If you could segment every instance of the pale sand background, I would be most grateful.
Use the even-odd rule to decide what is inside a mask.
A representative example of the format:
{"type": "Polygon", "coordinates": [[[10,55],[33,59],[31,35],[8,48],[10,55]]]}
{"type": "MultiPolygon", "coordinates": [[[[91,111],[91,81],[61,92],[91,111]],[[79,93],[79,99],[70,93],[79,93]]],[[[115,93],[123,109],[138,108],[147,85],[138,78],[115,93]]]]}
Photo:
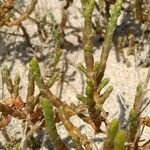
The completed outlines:
{"type": "MultiPolygon", "coordinates": [[[[131,63],[131,67],[127,69],[126,65],[121,62],[119,64],[116,60],[115,52],[113,47],[108,58],[107,66],[105,74],[105,77],[110,77],[110,85],[113,85],[114,89],[112,93],[109,98],[104,105],[106,111],[109,111],[109,118],[121,117],[121,120],[125,116],[126,119],[129,111],[132,106],[135,94],[136,86],[140,80],[144,81],[147,72],[147,68],[139,68],[135,69],[135,63],[133,55],[128,59],[131,63]],[[120,105],[118,99],[118,95],[122,95],[125,100],[124,104],[126,109],[125,115],[121,113],[123,113],[123,109],[120,105]],[[124,116],[119,116],[122,114],[124,116]]],[[[84,63],[83,51],[80,47],[71,52],[72,49],[69,51],[64,50],[64,54],[66,54],[66,57],[72,65],[69,65],[66,74],[69,75],[75,71],[76,71],[75,79],[67,84],[65,82],[63,85],[62,99],[69,103],[73,102],[77,103],[76,94],[82,92],[83,85],[82,87],[83,76],[78,72],[77,67],[78,63],[84,63]]],[[[22,96],[25,100],[26,92],[25,86],[27,85],[28,63],[31,57],[34,54],[26,55],[26,49],[22,48],[15,51],[13,50],[9,53],[5,59],[0,65],[1,69],[5,65],[11,66],[12,70],[12,75],[18,72],[21,76],[21,86],[22,84],[21,93],[22,96]]],[[[41,11],[41,15],[43,15],[49,11],[53,13],[59,23],[61,17],[61,13],[60,9],[64,3],[57,0],[41,0],[39,3],[39,7],[37,7],[38,11],[41,11]]],[[[96,142],[98,148],[99,148],[103,139],[104,135],[94,135],[93,130],[88,126],[83,126],[85,125],[82,120],[76,117],[72,117],[71,119],[73,123],[77,126],[81,128],[82,133],[86,133],[90,139],[96,142]]],[[[69,19],[73,26],[78,27],[83,27],[83,19],[79,10],[81,7],[80,0],[76,0],[73,5],[69,9],[69,14],[70,12],[69,19]]],[[[17,139],[21,137],[23,132],[22,127],[21,121],[14,118],[10,125],[6,127],[6,129],[11,139],[17,139]]],[[[64,128],[60,125],[58,125],[58,130],[62,138],[63,138],[72,150],[72,146],[71,141],[67,138],[68,134],[64,128]]],[[[36,32],[36,28],[30,21],[26,21],[25,23],[28,30],[27,31],[32,34],[32,33],[36,32]]],[[[72,35],[67,36],[67,40],[77,46],[78,45],[77,38],[72,35]]],[[[95,60],[99,60],[100,56],[101,48],[101,44],[97,49],[95,46],[95,50],[94,54],[95,60]]],[[[150,138],[150,129],[146,128],[143,135],[143,138],[150,138]]],[[[60,89],[56,83],[52,90],[55,93],[59,96],[59,89],[60,89]]],[[[6,49],[5,45],[0,47],[0,51],[1,55],[0,58],[4,57],[5,52],[2,52],[2,50],[5,51],[6,49]]],[[[0,143],[5,144],[5,140],[4,136],[0,133],[0,143]]],[[[143,116],[150,115],[149,107],[143,112],[143,116]]],[[[43,71],[45,67],[46,60],[43,60],[40,65],[43,71]]],[[[43,51],[46,56],[50,51],[47,46],[43,51]]],[[[45,145],[46,141],[40,149],[48,149],[45,145]]],[[[66,60],[62,59],[61,63],[64,65],[65,61],[66,60]]],[[[150,98],[150,94],[144,97],[150,98]]],[[[23,39],[18,38],[18,42],[23,39]]],[[[38,43],[35,39],[33,42],[38,43]]],[[[0,77],[0,84],[2,84],[1,79],[0,77]]],[[[3,93],[8,96],[7,92],[3,93]]],[[[1,46],[4,43],[0,42],[1,46]]],[[[2,90],[1,85],[0,90],[2,90]]]]}

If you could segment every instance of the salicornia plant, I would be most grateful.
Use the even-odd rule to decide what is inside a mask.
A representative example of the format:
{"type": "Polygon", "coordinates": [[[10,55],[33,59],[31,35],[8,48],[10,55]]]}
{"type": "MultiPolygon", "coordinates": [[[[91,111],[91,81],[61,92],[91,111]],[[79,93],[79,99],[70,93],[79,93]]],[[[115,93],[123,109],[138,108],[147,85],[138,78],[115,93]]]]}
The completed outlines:
{"type": "MultiPolygon", "coordinates": [[[[142,117],[142,113],[146,107],[143,106],[145,93],[148,92],[148,85],[150,77],[150,68],[145,81],[145,83],[139,82],[136,89],[134,102],[129,114],[126,128],[122,128],[119,119],[114,119],[110,121],[108,118],[109,112],[106,112],[103,106],[113,90],[113,86],[109,85],[111,79],[107,77],[104,78],[108,57],[112,47],[117,26],[117,22],[123,8],[124,1],[122,0],[111,1],[107,0],[101,0],[97,1],[93,0],[81,0],[82,9],[82,13],[84,20],[84,24],[82,29],[83,37],[82,41],[83,47],[85,65],[81,63],[78,66],[79,71],[85,76],[85,81],[86,85],[84,94],[77,94],[76,96],[80,103],[77,104],[73,103],[69,104],[66,100],[60,98],[53,93],[51,88],[61,77],[61,72],[59,66],[59,64],[63,55],[63,47],[66,41],[65,37],[66,35],[65,29],[68,25],[67,11],[73,2],[73,0],[66,0],[65,6],[63,7],[65,16],[63,16],[60,24],[57,23],[53,15],[50,15],[52,26],[52,39],[54,43],[54,52],[48,65],[50,72],[46,77],[43,74],[43,68],[40,68],[38,58],[34,57],[30,60],[28,71],[28,81],[26,89],[27,91],[25,102],[20,95],[20,83],[21,77],[17,73],[13,80],[10,69],[6,66],[1,69],[2,81],[3,84],[7,89],[10,95],[9,97],[3,98],[0,102],[0,110],[1,114],[0,123],[0,129],[5,128],[12,121],[12,117],[24,120],[23,121],[24,127],[24,131],[22,139],[15,146],[16,149],[27,149],[31,144],[33,146],[36,141],[34,134],[38,129],[45,130],[51,142],[57,150],[68,150],[69,148],[67,144],[62,139],[57,127],[61,123],[68,133],[74,145],[76,150],[93,150],[93,142],[86,133],[82,133],[81,129],[76,126],[70,119],[73,115],[79,118],[93,129],[94,134],[102,133],[106,136],[101,146],[101,150],[148,150],[150,146],[149,140],[142,145],[140,144],[141,136],[145,126],[150,127],[150,116],[142,117]],[[94,39],[97,33],[96,27],[93,21],[95,10],[97,10],[107,20],[106,32],[103,39],[101,53],[99,57],[99,61],[95,61],[94,55],[94,39]],[[112,10],[110,12],[111,4],[113,4],[112,10]],[[105,126],[101,127],[103,122],[105,126]]],[[[0,2],[0,27],[7,26],[7,27],[16,26],[21,26],[23,21],[27,19],[32,12],[34,11],[37,0],[32,0],[25,12],[25,13],[15,20],[13,7],[15,4],[15,0],[6,0],[5,4],[0,2]]],[[[137,18],[141,23],[145,22],[143,16],[143,0],[135,0],[135,13],[137,18]]],[[[122,36],[117,39],[118,42],[116,46],[117,50],[121,52],[124,45],[122,36]]],[[[130,36],[134,40],[129,42],[130,44],[131,52],[135,53],[136,41],[134,35],[130,36]]],[[[46,30],[42,25],[43,29],[39,29],[39,33],[46,30]]],[[[38,25],[40,24],[33,19],[38,25]]]]}

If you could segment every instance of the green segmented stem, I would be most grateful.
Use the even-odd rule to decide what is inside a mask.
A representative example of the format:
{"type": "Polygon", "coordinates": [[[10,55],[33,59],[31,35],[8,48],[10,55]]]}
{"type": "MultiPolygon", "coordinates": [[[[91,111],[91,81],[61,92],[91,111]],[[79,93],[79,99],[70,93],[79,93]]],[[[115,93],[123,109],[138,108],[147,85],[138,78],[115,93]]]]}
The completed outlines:
{"type": "Polygon", "coordinates": [[[119,122],[119,120],[115,119],[113,119],[109,126],[106,140],[104,141],[103,150],[112,150],[114,147],[114,141],[116,136],[118,132],[120,127],[119,122]]]}
{"type": "Polygon", "coordinates": [[[60,76],[59,77],[59,72],[57,71],[56,73],[55,71],[47,82],[46,85],[48,88],[51,88],[54,84],[59,78],[60,76]]]}
{"type": "Polygon", "coordinates": [[[44,80],[42,78],[40,69],[39,64],[36,58],[34,56],[31,61],[29,67],[30,65],[30,71],[31,69],[34,78],[36,82],[36,83],[40,90],[44,90],[46,88],[44,82],[44,80]]]}
{"type": "Polygon", "coordinates": [[[107,78],[103,79],[101,83],[99,85],[97,89],[98,93],[99,92],[109,83],[110,79],[111,78],[107,78]]]}
{"type": "Polygon", "coordinates": [[[105,101],[110,95],[110,94],[113,90],[113,86],[109,86],[107,90],[106,88],[106,92],[105,90],[104,95],[103,93],[98,102],[98,103],[102,105],[103,105],[103,104],[105,101]]]}
{"type": "Polygon", "coordinates": [[[89,77],[91,77],[91,74],[90,74],[93,70],[94,65],[93,50],[93,40],[92,25],[92,18],[94,7],[94,0],[81,0],[82,4],[83,13],[84,19],[84,27],[83,31],[84,45],[84,53],[86,66],[88,71],[89,77]]]}
{"type": "Polygon", "coordinates": [[[54,118],[53,106],[50,103],[48,99],[44,97],[40,97],[41,102],[43,109],[44,117],[46,124],[47,131],[49,135],[50,139],[54,145],[55,145],[58,150],[67,150],[67,148],[63,142],[62,141],[57,131],[54,118]]]}
{"type": "Polygon", "coordinates": [[[34,110],[35,102],[34,103],[35,97],[34,98],[35,85],[35,81],[34,77],[32,73],[31,67],[29,68],[28,79],[28,87],[27,91],[26,104],[27,111],[31,114],[34,110]]]}
{"type": "Polygon", "coordinates": [[[129,134],[128,132],[128,138],[129,142],[133,142],[135,138],[135,136],[137,132],[139,125],[138,115],[136,111],[137,110],[131,109],[131,110],[129,114],[129,132],[128,130],[129,134]]]}
{"type": "Polygon", "coordinates": [[[93,95],[94,87],[92,80],[88,79],[87,79],[86,83],[87,82],[86,92],[87,98],[89,98],[93,99],[93,95]]]}
{"type": "Polygon", "coordinates": [[[126,132],[124,130],[120,130],[117,134],[114,141],[114,150],[125,150],[125,144],[124,146],[126,139],[126,132]]]}
{"type": "Polygon", "coordinates": [[[86,97],[79,94],[76,95],[76,96],[78,100],[80,100],[82,103],[87,105],[87,98],[86,97]]]}
{"type": "Polygon", "coordinates": [[[122,0],[117,0],[112,11],[112,14],[109,22],[107,27],[107,31],[105,37],[102,49],[102,51],[100,59],[100,65],[99,72],[97,78],[97,83],[98,85],[101,81],[104,75],[105,67],[106,69],[106,64],[109,54],[110,51],[112,46],[111,46],[114,33],[117,26],[117,21],[119,16],[120,16],[122,4],[122,0]]]}
{"type": "Polygon", "coordinates": [[[143,89],[142,81],[141,83],[140,81],[136,89],[136,93],[133,107],[137,113],[139,113],[141,109],[142,105],[143,89]]]}
{"type": "Polygon", "coordinates": [[[87,77],[88,77],[87,70],[83,65],[83,64],[80,63],[78,66],[79,70],[87,77]]]}
{"type": "Polygon", "coordinates": [[[60,59],[61,55],[62,57],[62,50],[60,49],[55,49],[57,50],[55,54],[54,60],[54,64],[53,65],[55,66],[59,63],[60,59]]]}
{"type": "Polygon", "coordinates": [[[101,62],[96,61],[94,67],[94,69],[93,70],[96,75],[97,75],[98,71],[99,71],[100,63],[101,62]]]}
{"type": "Polygon", "coordinates": [[[4,82],[7,86],[8,91],[12,96],[13,90],[13,85],[12,80],[10,74],[10,72],[7,66],[5,66],[2,70],[1,75],[2,73],[2,78],[4,82]]]}
{"type": "Polygon", "coordinates": [[[63,105],[63,103],[49,91],[44,82],[43,78],[42,78],[40,69],[39,64],[36,58],[34,56],[30,63],[30,68],[32,72],[34,78],[38,87],[42,93],[44,93],[48,98],[49,96],[49,98],[54,106],[59,107],[61,105],[63,105]]]}
{"type": "Polygon", "coordinates": [[[19,96],[19,89],[20,79],[21,79],[19,74],[16,74],[15,78],[14,79],[13,91],[13,95],[14,93],[15,98],[19,96]]]}

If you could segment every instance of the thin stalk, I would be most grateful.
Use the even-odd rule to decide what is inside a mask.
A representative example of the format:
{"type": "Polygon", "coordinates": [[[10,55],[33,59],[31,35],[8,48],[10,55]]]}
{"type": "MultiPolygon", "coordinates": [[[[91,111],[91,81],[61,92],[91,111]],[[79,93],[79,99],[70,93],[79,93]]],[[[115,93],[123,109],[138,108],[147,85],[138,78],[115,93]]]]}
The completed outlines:
{"type": "Polygon", "coordinates": [[[86,135],[85,134],[83,135],[77,127],[73,125],[69,119],[69,118],[66,111],[65,112],[65,108],[63,106],[59,108],[59,116],[64,125],[66,129],[69,133],[69,134],[72,138],[76,145],[76,149],[80,150],[84,150],[83,147],[84,146],[86,150],[92,150],[92,148],[91,148],[89,140],[88,140],[86,135]]]}
{"type": "Polygon", "coordinates": [[[104,75],[105,70],[107,61],[109,55],[110,49],[111,51],[113,37],[115,30],[117,26],[117,21],[119,16],[120,16],[122,4],[122,0],[117,0],[112,11],[112,14],[109,22],[107,27],[107,31],[105,37],[102,49],[101,57],[100,58],[100,65],[98,74],[97,78],[97,82],[98,86],[101,81],[104,75]]]}

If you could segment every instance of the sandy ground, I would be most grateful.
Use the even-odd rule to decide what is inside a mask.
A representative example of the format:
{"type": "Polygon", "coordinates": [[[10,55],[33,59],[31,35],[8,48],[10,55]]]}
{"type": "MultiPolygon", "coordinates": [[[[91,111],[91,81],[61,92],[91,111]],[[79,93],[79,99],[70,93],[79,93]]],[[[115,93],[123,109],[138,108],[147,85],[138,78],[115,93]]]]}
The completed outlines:
{"type": "MultiPolygon", "coordinates": [[[[131,67],[127,68],[126,65],[121,62],[119,64],[116,60],[115,51],[113,47],[108,59],[106,71],[104,76],[110,78],[110,83],[114,88],[112,93],[104,105],[105,110],[109,112],[109,118],[111,119],[116,117],[121,119],[125,117],[127,120],[128,113],[133,104],[135,93],[136,87],[139,81],[144,81],[147,73],[147,68],[136,68],[134,56],[131,56],[129,59],[131,63],[131,67]],[[124,99],[124,101],[120,100],[121,95],[124,99]]],[[[79,63],[84,63],[83,51],[80,46],[78,46],[77,38],[72,35],[68,35],[67,40],[74,44],[74,47],[78,47],[74,50],[70,49],[64,51],[64,56],[62,59],[62,64],[66,64],[64,58],[65,56],[70,63],[66,72],[66,75],[70,76],[75,71],[75,75],[73,76],[74,80],[63,84],[63,90],[60,96],[60,88],[57,82],[52,89],[53,93],[57,94],[59,96],[68,103],[73,102],[77,103],[76,94],[83,93],[83,77],[76,68],[79,63]]],[[[20,48],[20,44],[17,45],[19,46],[14,48],[17,50],[11,50],[7,54],[7,48],[5,44],[1,40],[0,44],[1,50],[0,48],[1,57],[0,55],[1,61],[4,57],[4,60],[0,62],[0,67],[7,65],[11,67],[12,77],[15,73],[19,73],[21,77],[21,83],[22,87],[20,93],[24,100],[25,99],[26,91],[27,80],[28,68],[28,64],[33,54],[27,54],[25,48],[23,47],[20,48]]],[[[48,10],[52,12],[56,18],[56,20],[60,21],[61,15],[60,7],[62,7],[63,2],[58,2],[58,0],[41,0],[39,3],[39,7],[36,8],[42,12],[42,14],[47,12],[48,10]]],[[[87,125],[86,127],[84,122],[80,119],[75,116],[71,118],[72,122],[81,129],[82,133],[86,133],[91,140],[96,141],[97,148],[99,148],[103,139],[104,135],[94,135],[93,130],[87,125]]],[[[70,22],[76,27],[83,27],[83,19],[80,12],[78,8],[82,8],[79,0],[74,2],[74,5],[69,8],[69,14],[70,22]]],[[[18,139],[22,136],[23,132],[22,125],[21,121],[14,119],[6,129],[11,140],[12,139],[18,139]]],[[[58,131],[63,139],[64,139],[70,148],[71,150],[73,146],[68,136],[67,132],[62,125],[58,125],[58,131]]],[[[99,47],[95,47],[94,56],[95,60],[99,60],[101,51],[101,43],[99,47]]],[[[6,140],[0,130],[0,143],[5,146],[6,140]]],[[[29,33],[33,31],[34,25],[25,22],[29,33]]],[[[150,135],[150,129],[146,128],[143,135],[143,138],[148,138],[150,135]]],[[[44,70],[47,59],[43,59],[40,63],[42,70],[44,70]]],[[[150,115],[150,107],[147,107],[143,113],[143,116],[150,115]]],[[[53,149],[44,145],[48,145],[47,142],[44,143],[41,149],[53,149]]],[[[49,52],[49,49],[47,48],[42,51],[47,56],[49,52]]],[[[16,43],[21,43],[22,39],[18,39],[16,43]]],[[[8,96],[8,92],[4,92],[4,96],[8,96]]],[[[149,98],[150,94],[146,94],[145,98],[149,98]]],[[[2,86],[1,77],[0,79],[0,85],[2,86]]],[[[2,90],[1,86],[0,87],[0,94],[2,90]]],[[[64,65],[61,65],[63,70],[64,65]]]]}

